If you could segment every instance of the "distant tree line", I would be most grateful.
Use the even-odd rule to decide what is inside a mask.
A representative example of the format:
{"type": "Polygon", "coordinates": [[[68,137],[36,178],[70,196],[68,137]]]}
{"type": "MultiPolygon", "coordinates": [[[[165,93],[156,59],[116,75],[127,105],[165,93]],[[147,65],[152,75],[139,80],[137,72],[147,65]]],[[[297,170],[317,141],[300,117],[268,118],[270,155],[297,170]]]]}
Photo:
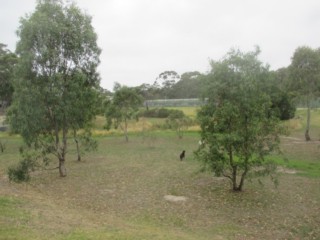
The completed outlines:
{"type": "Polygon", "coordinates": [[[204,75],[197,71],[184,73],[180,76],[177,72],[173,71],[165,71],[158,76],[153,84],[147,84],[145,83],[141,85],[136,87],[137,91],[147,100],[162,99],[180,99],[197,98],[201,98],[205,87],[205,81],[202,80],[204,75]]]}

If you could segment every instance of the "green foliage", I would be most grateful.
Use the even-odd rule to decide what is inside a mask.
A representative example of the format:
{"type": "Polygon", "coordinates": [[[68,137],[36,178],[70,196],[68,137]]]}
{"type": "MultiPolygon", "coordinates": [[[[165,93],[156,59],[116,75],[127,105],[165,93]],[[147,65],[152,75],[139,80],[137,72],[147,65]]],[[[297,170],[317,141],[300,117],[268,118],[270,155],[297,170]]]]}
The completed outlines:
{"type": "Polygon", "coordinates": [[[30,180],[30,172],[34,171],[39,165],[38,161],[40,157],[39,153],[35,151],[24,151],[21,149],[22,160],[17,164],[14,166],[9,167],[7,172],[10,181],[13,181],[18,183],[31,181],[30,180]]]}
{"type": "Polygon", "coordinates": [[[110,129],[112,125],[116,128],[120,127],[122,131],[123,131],[125,135],[126,141],[128,141],[128,136],[127,132],[128,124],[128,120],[132,119],[134,118],[138,120],[139,108],[142,104],[142,97],[138,94],[134,88],[130,88],[125,86],[118,86],[111,101],[105,101],[105,106],[106,128],[110,129]]]}
{"type": "Polygon", "coordinates": [[[166,124],[168,127],[169,128],[175,130],[179,138],[181,139],[183,136],[184,131],[188,129],[192,122],[193,121],[182,112],[184,111],[178,110],[169,110],[171,111],[167,119],[166,120],[166,124]]]}
{"type": "Polygon", "coordinates": [[[20,58],[16,68],[16,77],[14,81],[15,90],[13,103],[8,112],[8,119],[13,131],[21,134],[28,145],[39,147],[42,143],[47,149],[47,143],[51,143],[50,150],[55,154],[59,161],[60,176],[66,176],[64,164],[67,147],[67,139],[68,131],[82,128],[93,119],[97,111],[99,77],[96,69],[99,63],[100,50],[97,45],[97,37],[91,24],[91,17],[84,13],[74,4],[64,5],[62,1],[46,1],[39,1],[34,13],[22,19],[17,33],[20,38],[16,51],[20,58]]]}
{"type": "Polygon", "coordinates": [[[198,98],[202,97],[202,94],[206,86],[205,85],[203,79],[203,75],[199,73],[201,72],[196,71],[192,72],[188,72],[184,73],[181,75],[181,79],[172,87],[172,98],[176,99],[183,98],[183,99],[190,98],[198,98]]]}
{"type": "Polygon", "coordinates": [[[296,109],[295,99],[294,93],[290,90],[289,85],[289,72],[288,68],[283,68],[276,71],[270,72],[268,78],[264,80],[263,85],[264,91],[270,96],[272,103],[272,108],[276,113],[280,120],[288,120],[294,117],[296,109]]]}
{"type": "Polygon", "coordinates": [[[139,91],[139,92],[144,98],[145,100],[164,99],[177,99],[198,98],[202,97],[202,91],[206,88],[205,81],[203,81],[202,75],[199,71],[189,72],[183,73],[180,78],[179,74],[174,71],[165,71],[159,75],[156,81],[152,85],[148,84],[143,84],[135,88],[139,91]]]}
{"type": "Polygon", "coordinates": [[[176,81],[180,79],[180,77],[178,73],[174,71],[165,71],[161,73],[160,73],[158,77],[154,84],[155,86],[159,86],[160,94],[161,94],[163,98],[172,98],[173,91],[173,87],[176,83],[176,81]]]}
{"type": "Polygon", "coordinates": [[[4,105],[8,105],[11,103],[14,90],[13,88],[12,81],[14,71],[14,67],[18,60],[17,56],[13,53],[6,49],[6,45],[0,43],[0,110],[3,104],[4,105]]]}
{"type": "Polygon", "coordinates": [[[30,169],[32,169],[33,165],[33,161],[30,161],[30,159],[22,159],[24,160],[20,161],[18,165],[9,167],[8,170],[8,176],[10,181],[13,181],[18,183],[23,182],[28,182],[30,179],[30,169]]]}
{"type": "Polygon", "coordinates": [[[272,105],[271,107],[273,108],[280,120],[287,120],[291,119],[295,116],[296,108],[295,103],[294,105],[293,97],[291,96],[286,92],[279,91],[277,92],[276,91],[272,93],[278,93],[276,94],[278,95],[273,94],[272,100],[272,105]]]}
{"type": "Polygon", "coordinates": [[[306,123],[305,137],[306,141],[311,140],[309,133],[310,127],[310,120],[311,116],[310,111],[311,105],[311,101],[316,99],[319,95],[320,85],[320,49],[312,49],[309,47],[298,47],[294,53],[291,64],[289,67],[290,77],[290,87],[300,99],[304,100],[308,109],[307,124],[306,123]]]}
{"type": "Polygon", "coordinates": [[[199,149],[196,156],[203,161],[204,165],[212,171],[218,176],[225,176],[231,180],[234,191],[241,191],[245,179],[248,175],[248,173],[258,167],[265,167],[265,156],[277,149],[279,141],[279,134],[281,130],[278,123],[279,122],[272,108],[272,103],[269,95],[265,93],[260,82],[268,77],[268,68],[261,63],[257,58],[260,52],[258,48],[254,52],[244,53],[233,50],[220,62],[211,62],[212,70],[207,79],[211,86],[208,97],[209,99],[208,103],[200,110],[198,115],[201,127],[202,137],[204,144],[199,149]],[[239,175],[240,181],[236,182],[239,175]]]}
{"type": "Polygon", "coordinates": [[[313,49],[309,47],[303,46],[305,47],[298,47],[295,51],[293,55],[291,65],[289,66],[290,80],[290,86],[292,90],[296,91],[297,95],[301,96],[307,96],[309,99],[315,97],[316,94],[318,94],[320,85],[320,49],[313,49]]]}
{"type": "Polygon", "coordinates": [[[78,161],[80,161],[82,156],[87,152],[96,151],[98,147],[98,141],[92,137],[92,134],[90,129],[86,128],[85,130],[79,133],[75,130],[74,131],[74,138],[77,148],[78,157],[78,161]]]}
{"type": "Polygon", "coordinates": [[[92,133],[89,131],[84,131],[84,132],[78,135],[80,140],[81,145],[83,145],[84,151],[88,152],[97,150],[98,146],[98,144],[97,140],[92,137],[92,133]]]}

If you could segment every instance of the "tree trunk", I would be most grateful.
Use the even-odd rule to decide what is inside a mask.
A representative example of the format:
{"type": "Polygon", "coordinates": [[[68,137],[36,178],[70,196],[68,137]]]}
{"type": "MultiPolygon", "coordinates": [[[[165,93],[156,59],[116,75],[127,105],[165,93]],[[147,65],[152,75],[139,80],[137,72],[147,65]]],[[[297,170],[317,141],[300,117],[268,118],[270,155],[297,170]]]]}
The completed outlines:
{"type": "Polygon", "coordinates": [[[311,111],[310,110],[310,103],[308,100],[307,107],[307,124],[305,133],[305,137],[306,141],[310,141],[311,139],[309,134],[310,126],[311,111]]]}
{"type": "Polygon", "coordinates": [[[179,139],[182,139],[183,137],[183,130],[179,127],[178,126],[178,131],[177,129],[179,139]]]}
{"type": "MultiPolygon", "coordinates": [[[[59,169],[60,177],[66,177],[67,175],[67,173],[65,165],[65,158],[67,150],[67,128],[63,128],[62,133],[62,143],[61,150],[59,158],[59,169]]],[[[66,127],[66,124],[65,125],[66,127]]]]}
{"type": "Polygon", "coordinates": [[[80,152],[78,140],[76,140],[76,144],[78,157],[77,160],[80,161],[81,161],[81,157],[80,152]]]}
{"type": "Polygon", "coordinates": [[[237,168],[238,167],[234,166],[232,168],[232,179],[233,191],[238,191],[237,180],[237,168]]]}
{"type": "Polygon", "coordinates": [[[127,119],[125,119],[125,125],[124,129],[126,141],[126,142],[130,141],[128,139],[128,134],[127,127],[128,123],[127,125],[127,119]]]}
{"type": "Polygon", "coordinates": [[[244,182],[246,175],[248,171],[246,168],[244,172],[243,172],[241,176],[240,182],[241,183],[237,184],[237,166],[233,166],[235,167],[232,167],[232,178],[231,176],[233,191],[235,192],[239,192],[243,190],[244,182]]]}
{"type": "Polygon", "coordinates": [[[65,159],[60,158],[59,161],[59,169],[60,177],[65,177],[67,176],[67,172],[65,166],[65,159]]]}
{"type": "Polygon", "coordinates": [[[74,130],[74,138],[76,145],[78,158],[76,159],[79,161],[81,161],[81,157],[80,153],[79,142],[77,138],[76,130],[74,130]]]}
{"type": "Polygon", "coordinates": [[[237,183],[237,166],[238,165],[234,164],[233,158],[233,154],[232,147],[229,146],[228,154],[229,156],[229,163],[232,169],[232,174],[229,178],[231,179],[232,183],[232,187],[233,191],[238,191],[237,188],[238,190],[237,183]]]}
{"type": "Polygon", "coordinates": [[[241,178],[237,191],[242,191],[244,185],[244,181],[247,173],[247,169],[246,169],[241,176],[241,178]]]}

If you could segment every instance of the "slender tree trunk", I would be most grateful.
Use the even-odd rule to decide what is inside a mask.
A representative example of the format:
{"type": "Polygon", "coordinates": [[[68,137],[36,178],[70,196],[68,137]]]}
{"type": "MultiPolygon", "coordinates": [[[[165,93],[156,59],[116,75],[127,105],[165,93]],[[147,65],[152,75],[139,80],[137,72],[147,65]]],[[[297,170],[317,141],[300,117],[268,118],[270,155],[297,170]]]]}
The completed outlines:
{"type": "Polygon", "coordinates": [[[66,177],[67,175],[67,173],[65,165],[65,160],[64,158],[60,158],[59,161],[59,169],[60,177],[66,177]]]}
{"type": "Polygon", "coordinates": [[[76,145],[78,158],[76,159],[79,161],[81,161],[81,157],[80,153],[79,142],[77,138],[76,130],[74,130],[74,138],[76,145]]]}
{"type": "Polygon", "coordinates": [[[237,180],[237,166],[233,166],[232,169],[232,179],[233,191],[238,191],[237,180]]]}
{"type": "Polygon", "coordinates": [[[5,142],[4,144],[1,140],[0,143],[0,151],[3,153],[5,149],[5,142]]]}
{"type": "Polygon", "coordinates": [[[81,161],[81,157],[79,145],[78,140],[74,140],[76,141],[77,152],[78,156],[77,160],[80,161],[81,161]]]}
{"type": "Polygon", "coordinates": [[[125,119],[125,125],[124,129],[126,141],[127,143],[129,141],[128,137],[128,133],[127,129],[128,125],[127,123],[127,119],[125,119]]]}
{"type": "Polygon", "coordinates": [[[228,150],[229,158],[229,163],[232,169],[232,174],[231,178],[233,191],[237,191],[237,167],[234,163],[233,158],[233,154],[232,147],[229,147],[229,152],[228,150]]]}
{"type": "Polygon", "coordinates": [[[246,175],[248,171],[246,168],[245,170],[241,176],[241,179],[239,185],[237,189],[237,191],[242,191],[243,190],[244,182],[246,175]]]}
{"type": "Polygon", "coordinates": [[[177,129],[179,139],[182,139],[183,137],[183,130],[179,127],[178,126],[178,131],[177,129]]]}
{"type": "Polygon", "coordinates": [[[67,150],[67,129],[65,128],[63,128],[62,133],[62,144],[61,151],[59,157],[59,169],[60,177],[66,177],[67,175],[67,171],[65,165],[65,158],[67,150]]]}
{"type": "Polygon", "coordinates": [[[66,136],[65,131],[63,131],[63,142],[63,146],[60,146],[60,142],[59,131],[57,124],[56,123],[55,130],[55,145],[59,162],[59,169],[60,177],[65,177],[67,174],[65,166],[65,154],[66,138],[65,140],[66,136]]]}
{"type": "Polygon", "coordinates": [[[305,133],[305,137],[306,141],[310,141],[311,139],[309,134],[310,126],[311,111],[310,110],[310,102],[308,99],[307,104],[307,124],[305,133]]]}

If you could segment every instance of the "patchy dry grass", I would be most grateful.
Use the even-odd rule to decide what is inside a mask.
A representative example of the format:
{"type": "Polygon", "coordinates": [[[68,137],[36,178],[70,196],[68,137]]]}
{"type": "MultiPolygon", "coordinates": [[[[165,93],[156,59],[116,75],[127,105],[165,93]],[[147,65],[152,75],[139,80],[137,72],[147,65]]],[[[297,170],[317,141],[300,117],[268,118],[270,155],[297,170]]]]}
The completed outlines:
{"type": "MultiPolygon", "coordinates": [[[[289,174],[281,174],[280,185],[277,189],[265,178],[263,187],[256,182],[247,182],[243,193],[234,193],[229,190],[229,183],[226,179],[213,177],[207,173],[200,173],[198,163],[193,160],[192,151],[197,148],[197,136],[191,133],[180,140],[173,134],[163,134],[148,132],[148,134],[132,136],[128,144],[121,136],[99,138],[99,151],[86,156],[83,162],[78,163],[72,149],[68,157],[68,177],[59,179],[57,171],[36,172],[30,184],[20,185],[9,183],[4,174],[3,168],[8,165],[1,156],[0,194],[9,204],[2,204],[8,213],[12,212],[11,216],[4,214],[0,210],[1,228],[8,230],[0,232],[0,239],[8,239],[14,231],[18,234],[10,239],[317,239],[320,235],[319,225],[320,221],[319,215],[320,197],[319,178],[311,178],[289,174]],[[188,201],[175,203],[164,200],[165,195],[185,196],[188,201]],[[186,161],[179,162],[179,154],[184,148],[187,152],[186,161]],[[12,228],[6,228],[8,220],[12,228]]],[[[8,142],[8,151],[5,156],[13,160],[13,155],[18,139],[8,142]]]]}
{"type": "MultiPolygon", "coordinates": [[[[182,239],[198,239],[202,240],[215,239],[320,239],[320,195],[319,142],[315,140],[307,143],[303,139],[304,112],[300,111],[301,117],[287,123],[294,129],[290,136],[282,138],[282,149],[288,162],[282,161],[279,157],[275,156],[282,165],[297,170],[297,174],[280,173],[280,184],[277,189],[267,178],[263,179],[264,187],[254,181],[245,183],[245,191],[241,193],[232,193],[227,179],[214,177],[208,173],[199,172],[199,163],[194,160],[192,152],[198,147],[198,134],[189,132],[181,141],[173,132],[151,131],[149,119],[136,125],[136,131],[132,131],[128,144],[118,132],[105,134],[102,128],[103,120],[98,117],[96,129],[99,143],[99,151],[84,156],[84,161],[77,163],[74,148],[70,148],[67,161],[68,177],[60,178],[57,170],[35,172],[29,184],[20,184],[9,183],[6,174],[7,167],[19,160],[18,149],[21,139],[14,136],[8,136],[2,133],[1,138],[6,140],[6,152],[0,155],[0,239],[52,239],[56,240],[95,239],[157,239],[161,240],[182,239]],[[188,200],[180,202],[170,202],[165,200],[165,195],[184,196],[188,200]],[[179,161],[179,153],[186,149],[186,161],[179,161]]],[[[319,123],[313,122],[313,128],[317,131],[319,123]]],[[[52,167],[57,166],[54,160],[52,167]]]]}
{"type": "Polygon", "coordinates": [[[174,109],[183,111],[185,115],[193,119],[195,119],[196,118],[198,109],[201,109],[198,107],[171,107],[168,109],[174,109]]]}

